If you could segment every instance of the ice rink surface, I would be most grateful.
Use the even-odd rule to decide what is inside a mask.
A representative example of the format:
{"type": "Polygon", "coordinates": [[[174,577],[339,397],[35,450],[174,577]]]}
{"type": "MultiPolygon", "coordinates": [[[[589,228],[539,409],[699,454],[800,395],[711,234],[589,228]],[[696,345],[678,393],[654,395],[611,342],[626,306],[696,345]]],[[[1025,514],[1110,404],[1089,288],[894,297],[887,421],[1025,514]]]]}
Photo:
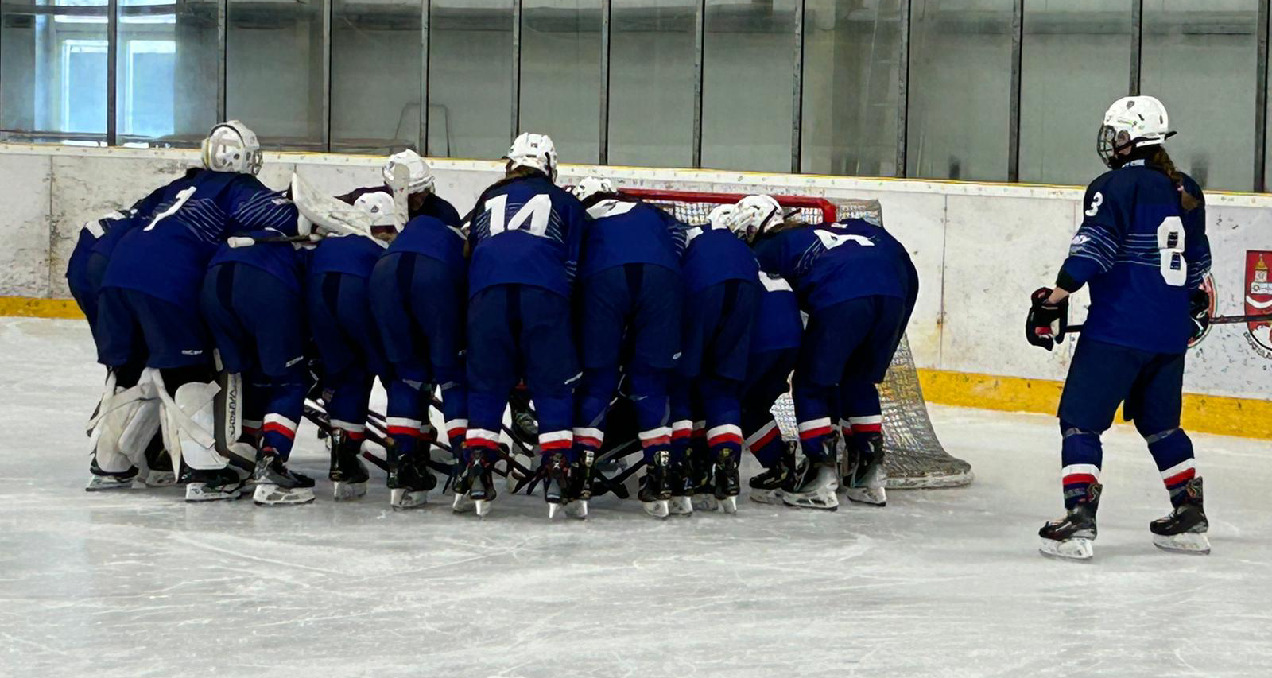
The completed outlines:
{"type": "Polygon", "coordinates": [[[744,501],[737,516],[706,515],[655,523],[633,501],[596,500],[589,521],[549,523],[540,498],[502,496],[490,518],[457,517],[441,504],[416,512],[392,513],[379,472],[365,502],[337,505],[331,501],[324,451],[306,425],[296,457],[298,468],[320,478],[318,502],[303,507],[256,508],[250,502],[186,505],[177,489],[86,494],[88,450],[83,428],[103,378],[83,322],[3,318],[0,327],[0,677],[268,676],[572,677],[1055,676],[1272,676],[1272,443],[1196,434],[1215,554],[1202,557],[1162,553],[1151,545],[1146,523],[1167,511],[1167,501],[1154,467],[1135,431],[1123,426],[1107,435],[1106,486],[1094,564],[1046,560],[1036,552],[1036,528],[1060,513],[1056,427],[1052,418],[932,406],[936,429],[948,450],[972,462],[978,481],[965,489],[893,492],[887,509],[846,506],[834,514],[781,510],[744,501]]]}

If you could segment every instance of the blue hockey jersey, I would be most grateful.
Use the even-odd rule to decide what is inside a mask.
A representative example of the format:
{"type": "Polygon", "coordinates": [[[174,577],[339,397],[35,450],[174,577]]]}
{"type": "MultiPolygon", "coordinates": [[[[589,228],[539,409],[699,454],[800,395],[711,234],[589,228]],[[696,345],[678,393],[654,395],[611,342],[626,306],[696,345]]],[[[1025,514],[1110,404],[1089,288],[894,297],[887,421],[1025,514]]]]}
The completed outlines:
{"type": "MultiPolygon", "coordinates": [[[[209,266],[225,263],[239,263],[260,269],[280,280],[295,293],[301,294],[306,257],[305,252],[293,243],[281,243],[259,242],[255,245],[234,248],[223,242],[210,262],[209,266]]],[[[274,238],[284,235],[277,231],[265,230],[236,233],[233,235],[258,239],[274,238]]]]}
{"type": "Polygon", "coordinates": [[[356,276],[364,279],[369,278],[378,259],[386,250],[380,243],[367,236],[361,235],[339,235],[327,237],[320,242],[313,251],[309,263],[309,273],[313,278],[326,273],[338,273],[356,276]]]}
{"type": "MultiPolygon", "coordinates": [[[[1184,212],[1178,192],[1169,177],[1139,160],[1105,173],[1090,183],[1084,198],[1084,219],[1075,236],[1057,284],[1072,292],[1089,283],[1091,304],[1082,337],[1152,352],[1176,355],[1186,350],[1193,326],[1188,313],[1190,291],[1200,286],[1212,263],[1205,227],[1204,205],[1184,212]]],[[[1183,175],[1183,188],[1201,201],[1203,192],[1191,178],[1183,175]]]]}
{"type": "Polygon", "coordinates": [[[296,232],[297,211],[292,203],[266,187],[253,175],[215,172],[192,168],[182,177],[163,187],[152,208],[135,216],[135,222],[114,248],[102,286],[133,289],[181,305],[194,305],[208,263],[223,240],[233,232],[270,228],[290,235],[296,232]]]}
{"type": "Polygon", "coordinates": [[[710,286],[730,280],[758,281],[759,268],[755,256],[748,245],[726,228],[712,228],[708,225],[690,227],[686,233],[686,244],[682,264],[686,290],[690,293],[696,293],[710,286]]]}
{"type": "Polygon", "coordinates": [[[803,330],[803,322],[796,295],[789,283],[779,276],[761,272],[759,277],[764,289],[759,301],[756,319],[752,332],[750,352],[753,354],[768,351],[800,347],[803,330]]]}
{"type": "Polygon", "coordinates": [[[864,220],[851,219],[836,223],[793,227],[765,237],[755,244],[756,255],[763,270],[783,277],[792,284],[805,311],[813,312],[848,300],[869,296],[885,296],[906,299],[912,304],[917,292],[917,276],[905,248],[885,230],[864,220]]]}
{"type": "Polygon", "coordinates": [[[466,265],[464,254],[465,237],[461,230],[431,216],[419,216],[411,219],[397,236],[387,250],[386,254],[405,252],[415,253],[429,257],[449,266],[455,271],[463,271],[466,265]]]}
{"type": "Polygon", "coordinates": [[[587,217],[582,205],[575,197],[552,183],[546,176],[537,174],[503,180],[488,188],[478,200],[469,218],[469,242],[471,246],[471,262],[469,272],[469,295],[475,295],[485,288],[502,284],[518,284],[540,287],[566,297],[570,297],[576,273],[587,217]]]}
{"type": "Polygon", "coordinates": [[[588,227],[583,247],[583,257],[580,267],[580,277],[585,278],[603,270],[627,264],[650,264],[676,271],[680,271],[680,256],[683,252],[686,227],[663,210],[648,204],[620,199],[600,200],[586,210],[592,221],[588,227]]]}
{"type": "MultiPolygon", "coordinates": [[[[452,204],[434,193],[428,193],[419,208],[409,210],[409,220],[421,216],[432,216],[449,226],[460,227],[462,222],[461,217],[452,204]]],[[[351,205],[360,197],[365,194],[379,192],[390,194],[393,192],[387,186],[361,187],[336,198],[351,205]]]]}

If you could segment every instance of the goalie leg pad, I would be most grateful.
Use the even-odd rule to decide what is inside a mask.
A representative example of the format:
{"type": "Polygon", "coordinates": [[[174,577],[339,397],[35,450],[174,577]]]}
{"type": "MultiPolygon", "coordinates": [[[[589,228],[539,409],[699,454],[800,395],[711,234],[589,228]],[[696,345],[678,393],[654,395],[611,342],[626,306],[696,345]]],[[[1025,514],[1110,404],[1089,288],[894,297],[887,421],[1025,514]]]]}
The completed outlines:
{"type": "Polygon", "coordinates": [[[174,468],[178,468],[182,457],[193,470],[218,470],[226,467],[228,459],[217,451],[214,431],[216,426],[215,399],[220,389],[215,382],[189,382],[177,388],[175,395],[170,396],[158,370],[148,370],[163,404],[163,416],[162,423],[169,452],[174,455],[174,468]]]}
{"type": "Polygon", "coordinates": [[[156,399],[153,385],[145,379],[130,388],[118,389],[112,376],[107,383],[107,392],[103,396],[99,414],[94,427],[94,454],[99,468],[106,473],[121,473],[140,463],[144,463],[144,451],[154,433],[159,427],[159,403],[156,399]]]}

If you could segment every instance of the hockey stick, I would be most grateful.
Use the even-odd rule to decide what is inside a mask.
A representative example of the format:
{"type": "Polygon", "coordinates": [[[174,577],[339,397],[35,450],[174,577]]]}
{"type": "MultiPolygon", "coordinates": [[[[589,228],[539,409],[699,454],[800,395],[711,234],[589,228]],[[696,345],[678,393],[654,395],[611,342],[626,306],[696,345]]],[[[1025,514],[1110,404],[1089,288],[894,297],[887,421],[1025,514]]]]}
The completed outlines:
{"type": "Polygon", "coordinates": [[[226,243],[232,248],[238,248],[254,246],[258,244],[279,243],[315,243],[320,241],[325,237],[320,234],[313,233],[305,235],[285,236],[256,238],[244,236],[238,236],[227,238],[226,243]]]}
{"type": "MultiPolygon", "coordinates": [[[[1272,314],[1254,314],[1250,315],[1226,316],[1214,316],[1210,318],[1209,324],[1214,325],[1241,324],[1253,322],[1272,322],[1272,314]]],[[[1085,323],[1070,326],[1066,328],[1066,332],[1081,332],[1084,328],[1085,323]]]]}
{"type": "MultiPolygon", "coordinates": [[[[317,406],[306,402],[304,412],[305,418],[313,423],[322,431],[331,436],[332,429],[328,414],[317,406]]],[[[367,438],[388,450],[393,446],[392,440],[374,428],[367,430],[367,438]]],[[[430,469],[448,476],[453,473],[453,466],[430,459],[426,463],[430,469]]],[[[364,450],[361,456],[386,472],[388,468],[387,461],[364,450]]]]}

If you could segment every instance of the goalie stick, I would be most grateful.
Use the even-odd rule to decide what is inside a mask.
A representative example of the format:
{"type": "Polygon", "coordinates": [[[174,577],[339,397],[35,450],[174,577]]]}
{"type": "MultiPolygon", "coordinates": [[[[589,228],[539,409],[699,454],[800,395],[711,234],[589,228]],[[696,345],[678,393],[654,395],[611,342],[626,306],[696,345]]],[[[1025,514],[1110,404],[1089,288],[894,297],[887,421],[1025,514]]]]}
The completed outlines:
{"type": "MultiPolygon", "coordinates": [[[[1272,314],[1255,314],[1251,315],[1227,316],[1212,316],[1208,322],[1212,325],[1241,324],[1253,322],[1261,322],[1265,321],[1272,322],[1272,314]]],[[[1070,325],[1066,329],[1067,332],[1081,332],[1084,328],[1084,324],[1070,325]]]]}
{"type": "Polygon", "coordinates": [[[250,247],[258,244],[269,243],[317,243],[323,239],[322,234],[313,233],[305,235],[286,236],[255,238],[243,236],[236,236],[228,238],[226,242],[232,248],[250,247]]]}

